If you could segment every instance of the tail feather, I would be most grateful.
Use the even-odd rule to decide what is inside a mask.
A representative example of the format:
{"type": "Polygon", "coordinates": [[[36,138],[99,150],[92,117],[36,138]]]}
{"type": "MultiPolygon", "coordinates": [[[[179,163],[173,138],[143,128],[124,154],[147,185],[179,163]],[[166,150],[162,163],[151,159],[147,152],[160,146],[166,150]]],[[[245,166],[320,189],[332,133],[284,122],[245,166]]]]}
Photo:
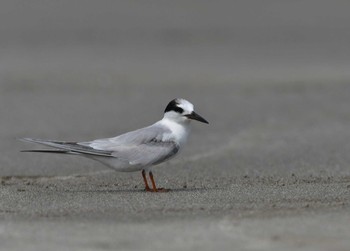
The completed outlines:
{"type": "Polygon", "coordinates": [[[74,142],[67,142],[63,141],[47,140],[38,139],[28,138],[22,138],[18,140],[20,140],[24,142],[35,143],[51,147],[53,147],[60,150],[68,151],[71,149],[67,149],[66,150],[65,145],[75,145],[78,143],[74,142]]]}
{"type": "Polygon", "coordinates": [[[37,149],[33,150],[21,150],[21,152],[30,152],[45,153],[50,153],[61,154],[65,154],[69,153],[69,151],[63,150],[42,150],[37,149]]]}
{"type": "MultiPolygon", "coordinates": [[[[45,140],[29,138],[21,138],[18,140],[25,142],[35,143],[51,147],[57,147],[57,145],[55,144],[66,143],[64,142],[48,140],[45,140]]],[[[33,149],[29,150],[21,150],[21,152],[31,152],[44,153],[48,153],[63,154],[72,153],[72,152],[66,149],[33,149]]]]}
{"type": "Polygon", "coordinates": [[[101,150],[97,149],[74,142],[55,141],[49,140],[44,140],[28,138],[22,138],[21,141],[40,144],[43,145],[50,147],[56,148],[57,149],[49,150],[29,150],[27,151],[45,152],[64,153],[85,154],[99,156],[109,157],[113,157],[112,152],[113,151],[109,151],[101,150]]]}
{"type": "Polygon", "coordinates": [[[49,146],[53,146],[53,144],[76,144],[76,142],[68,142],[62,141],[50,140],[46,140],[30,138],[19,138],[19,140],[25,142],[36,143],[45,145],[49,146]]]}

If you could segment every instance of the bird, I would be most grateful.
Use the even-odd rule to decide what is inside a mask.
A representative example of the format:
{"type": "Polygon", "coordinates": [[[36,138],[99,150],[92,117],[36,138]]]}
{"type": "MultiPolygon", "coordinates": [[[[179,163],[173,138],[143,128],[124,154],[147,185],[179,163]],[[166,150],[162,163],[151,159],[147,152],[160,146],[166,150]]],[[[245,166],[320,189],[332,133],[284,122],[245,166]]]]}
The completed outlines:
{"type": "Polygon", "coordinates": [[[191,129],[191,121],[195,120],[209,125],[208,121],[194,111],[194,105],[188,101],[182,98],[175,98],[169,102],[165,109],[163,118],[152,125],[128,132],[115,137],[98,139],[84,142],[75,142],[65,141],[47,140],[28,138],[21,138],[22,141],[38,144],[53,148],[54,149],[46,149],[22,150],[22,152],[34,152],[79,155],[99,162],[116,171],[127,172],[132,172],[141,171],[142,176],[146,192],[166,192],[171,189],[157,188],[152,171],[152,167],[169,160],[177,155],[186,143],[191,129]],[[148,184],[147,175],[147,171],[151,182],[151,186],[148,184]]]}

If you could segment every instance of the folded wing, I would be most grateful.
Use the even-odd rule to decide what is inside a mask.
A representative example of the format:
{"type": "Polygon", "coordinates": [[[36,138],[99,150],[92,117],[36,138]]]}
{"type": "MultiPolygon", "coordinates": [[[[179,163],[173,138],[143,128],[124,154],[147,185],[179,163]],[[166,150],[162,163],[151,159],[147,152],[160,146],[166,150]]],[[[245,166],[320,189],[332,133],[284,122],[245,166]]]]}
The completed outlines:
{"type": "Polygon", "coordinates": [[[149,142],[136,146],[123,147],[119,147],[111,154],[115,157],[123,161],[127,161],[131,165],[140,165],[145,166],[158,164],[174,156],[179,150],[179,146],[173,142],[149,142]]]}

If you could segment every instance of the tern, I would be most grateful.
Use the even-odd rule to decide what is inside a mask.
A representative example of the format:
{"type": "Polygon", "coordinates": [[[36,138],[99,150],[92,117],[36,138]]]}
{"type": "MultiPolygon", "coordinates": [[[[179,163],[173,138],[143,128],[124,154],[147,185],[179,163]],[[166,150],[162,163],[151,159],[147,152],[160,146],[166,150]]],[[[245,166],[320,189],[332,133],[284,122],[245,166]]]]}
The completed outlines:
{"type": "Polygon", "coordinates": [[[190,124],[193,119],[203,123],[210,124],[204,118],[195,112],[193,104],[186,100],[181,98],[176,98],[168,103],[165,109],[163,118],[159,121],[149,126],[114,137],[110,138],[97,139],[92,141],[82,142],[72,142],[26,138],[20,140],[39,144],[54,148],[55,149],[33,150],[24,150],[21,152],[37,152],[48,153],[71,154],[82,156],[99,162],[117,171],[126,172],[130,172],[141,171],[146,191],[153,192],[160,192],[167,191],[169,189],[157,188],[151,169],[151,167],[173,158],[184,146],[188,138],[191,128],[190,124]],[[153,187],[151,189],[148,183],[146,175],[147,171],[153,187]]]}

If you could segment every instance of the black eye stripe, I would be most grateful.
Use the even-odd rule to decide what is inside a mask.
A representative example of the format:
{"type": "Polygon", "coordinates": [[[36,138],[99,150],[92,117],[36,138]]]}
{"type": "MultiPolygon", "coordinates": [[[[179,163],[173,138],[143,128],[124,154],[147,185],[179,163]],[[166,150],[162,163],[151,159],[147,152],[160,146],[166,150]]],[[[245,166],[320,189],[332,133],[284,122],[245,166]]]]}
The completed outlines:
{"type": "Polygon", "coordinates": [[[175,99],[171,101],[167,106],[164,112],[165,113],[170,111],[174,111],[178,113],[182,113],[184,110],[180,107],[178,107],[178,103],[177,103],[176,99],[175,99]]]}
{"type": "Polygon", "coordinates": [[[176,112],[181,113],[183,113],[184,110],[183,109],[179,107],[175,107],[173,110],[176,112]]]}

